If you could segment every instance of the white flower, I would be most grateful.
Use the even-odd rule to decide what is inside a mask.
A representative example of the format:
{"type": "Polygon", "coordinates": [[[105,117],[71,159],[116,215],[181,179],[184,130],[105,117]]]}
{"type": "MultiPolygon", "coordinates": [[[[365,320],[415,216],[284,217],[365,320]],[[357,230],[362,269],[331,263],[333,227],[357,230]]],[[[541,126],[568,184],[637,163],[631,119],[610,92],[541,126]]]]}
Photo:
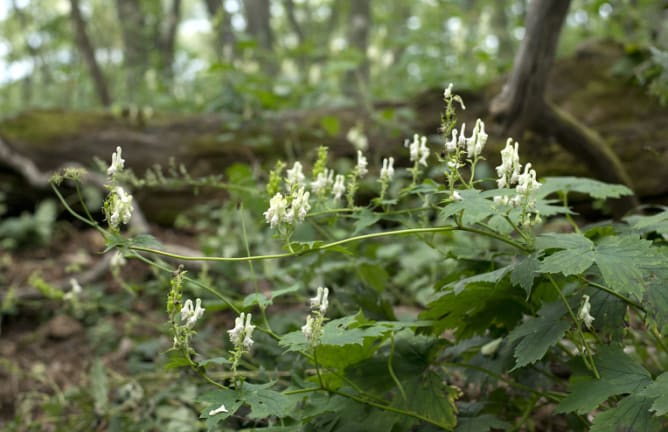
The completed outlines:
{"type": "Polygon", "coordinates": [[[463,200],[463,198],[459,193],[458,191],[454,191],[452,195],[453,200],[458,201],[463,200]]]}
{"type": "Polygon", "coordinates": [[[326,191],[327,188],[333,184],[334,170],[325,169],[323,172],[319,173],[315,181],[311,182],[311,188],[314,193],[318,194],[318,193],[326,191]]]}
{"type": "Polygon", "coordinates": [[[423,166],[427,166],[427,159],[430,153],[429,149],[426,144],[427,140],[427,136],[420,136],[417,134],[415,134],[412,142],[405,141],[404,145],[409,148],[410,156],[410,160],[413,162],[417,162],[423,166]]]}
{"type": "Polygon", "coordinates": [[[465,130],[466,124],[462,123],[461,129],[459,135],[457,143],[458,146],[462,148],[466,148],[467,146],[467,139],[465,135],[465,130]]]}
{"type": "Polygon", "coordinates": [[[501,150],[502,164],[496,167],[498,179],[496,185],[500,188],[509,187],[518,181],[521,167],[519,160],[518,149],[519,144],[515,141],[514,147],[512,144],[512,138],[508,138],[505,148],[501,150]]]}
{"type": "Polygon", "coordinates": [[[109,222],[112,227],[117,228],[120,223],[127,224],[131,219],[133,208],[132,203],[133,197],[124,190],[121,186],[117,186],[112,192],[111,203],[111,214],[109,218],[109,222]]]}
{"type": "Polygon", "coordinates": [[[329,289],[326,287],[318,287],[316,297],[310,298],[310,307],[314,310],[318,309],[323,316],[326,312],[328,307],[328,297],[329,289]]]}
{"type": "Polygon", "coordinates": [[[263,213],[265,217],[266,222],[270,224],[271,228],[275,228],[279,224],[285,221],[287,217],[287,211],[288,203],[286,198],[280,193],[276,193],[270,200],[270,206],[268,210],[263,213]]]}
{"type": "Polygon", "coordinates": [[[235,320],[235,327],[231,330],[227,331],[233,344],[237,348],[242,346],[247,350],[249,350],[253,344],[252,336],[255,326],[251,324],[252,315],[250,313],[246,315],[243,311],[235,320]]]}
{"type": "Polygon", "coordinates": [[[311,207],[309,203],[310,193],[311,192],[305,191],[304,187],[301,187],[295,194],[293,197],[290,209],[286,212],[286,221],[290,223],[299,222],[303,222],[311,207]]]}
{"type": "Polygon", "coordinates": [[[180,312],[182,322],[185,321],[185,325],[191,329],[195,324],[202,316],[205,310],[205,309],[201,307],[201,299],[197,297],[196,301],[196,305],[194,307],[192,300],[188,299],[184,304],[180,312]]]}
{"type": "Polygon", "coordinates": [[[446,152],[450,153],[455,151],[457,149],[458,139],[458,133],[457,129],[453,129],[452,132],[451,140],[445,142],[445,146],[446,152]]]}
{"type": "Polygon", "coordinates": [[[476,157],[480,155],[488,139],[488,135],[485,131],[485,127],[484,123],[478,118],[475,124],[474,129],[470,138],[466,139],[466,146],[468,157],[472,158],[476,157]]]}
{"type": "Polygon", "coordinates": [[[443,95],[444,99],[446,99],[450,98],[452,94],[452,90],[453,84],[451,83],[449,83],[448,87],[444,90],[444,94],[443,95]]]}
{"type": "Polygon", "coordinates": [[[380,171],[380,177],[381,181],[389,182],[393,178],[394,172],[394,166],[393,168],[394,160],[393,156],[388,158],[384,158],[382,163],[382,167],[380,171]]]}
{"type": "Polygon", "coordinates": [[[345,177],[341,174],[336,175],[336,176],[332,190],[333,195],[335,200],[337,200],[341,198],[346,189],[345,184],[345,177]]]}
{"type": "Polygon", "coordinates": [[[119,268],[125,265],[126,264],[126,260],[123,255],[120,251],[116,251],[112,256],[110,260],[110,266],[113,268],[119,268]]]}
{"type": "Polygon", "coordinates": [[[590,311],[591,307],[589,300],[590,299],[588,295],[583,295],[584,301],[579,311],[578,315],[579,319],[583,321],[583,322],[587,328],[591,328],[593,322],[595,318],[590,315],[590,311]]]}
{"type": "Polygon", "coordinates": [[[225,413],[229,412],[226,408],[224,404],[221,404],[218,408],[210,410],[208,414],[210,415],[208,416],[213,416],[221,413],[225,413]]]}
{"type": "Polygon", "coordinates": [[[308,315],[306,320],[306,324],[300,328],[303,334],[304,334],[307,340],[310,340],[313,334],[313,330],[314,320],[312,316],[308,315]]]}
{"type": "Polygon", "coordinates": [[[71,288],[71,292],[76,295],[78,295],[82,292],[82,288],[77,279],[73,278],[70,278],[69,283],[70,281],[71,288]]]}
{"type": "Polygon", "coordinates": [[[122,150],[120,146],[117,145],[116,152],[112,153],[112,161],[107,171],[108,176],[112,176],[119,172],[123,170],[124,166],[124,160],[121,156],[122,154],[122,150]]]}
{"type": "Polygon", "coordinates": [[[360,127],[354,127],[349,130],[346,136],[347,140],[352,143],[356,150],[366,150],[368,147],[368,139],[363,133],[360,127]]]}
{"type": "Polygon", "coordinates": [[[293,168],[286,171],[286,182],[289,189],[294,185],[299,185],[303,184],[305,177],[303,173],[303,169],[302,164],[298,161],[296,161],[293,166],[293,168]]]}
{"type": "Polygon", "coordinates": [[[516,189],[517,193],[527,195],[534,191],[538,190],[542,184],[536,181],[536,174],[535,170],[531,169],[531,164],[527,163],[524,169],[524,173],[518,176],[518,183],[516,189]]]}
{"type": "Polygon", "coordinates": [[[359,177],[361,177],[365,175],[368,171],[367,167],[368,165],[367,159],[363,154],[361,150],[357,150],[357,170],[359,177]]]}

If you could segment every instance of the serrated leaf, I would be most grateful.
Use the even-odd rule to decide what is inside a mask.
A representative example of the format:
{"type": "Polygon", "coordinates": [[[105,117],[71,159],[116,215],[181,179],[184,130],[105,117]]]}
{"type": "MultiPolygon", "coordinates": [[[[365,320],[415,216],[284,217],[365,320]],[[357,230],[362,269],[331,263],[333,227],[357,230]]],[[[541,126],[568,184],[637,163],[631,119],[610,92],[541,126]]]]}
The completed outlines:
{"type": "Polygon", "coordinates": [[[214,358],[209,358],[204,360],[200,362],[199,361],[197,365],[205,367],[212,364],[217,365],[226,365],[231,364],[230,360],[224,357],[212,357],[214,358]]]}
{"type": "Polygon", "coordinates": [[[487,432],[491,429],[500,430],[508,430],[512,425],[506,421],[502,421],[492,414],[483,414],[475,417],[459,417],[455,432],[487,432]]]}
{"type": "Polygon", "coordinates": [[[538,271],[542,273],[561,273],[567,276],[572,275],[580,274],[587,270],[594,263],[594,251],[583,249],[567,249],[555,253],[544,258],[539,267],[538,271]]]}
{"type": "Polygon", "coordinates": [[[539,267],[538,272],[545,273],[561,273],[565,275],[571,275],[583,273],[586,270],[593,264],[594,258],[593,251],[594,243],[583,235],[578,233],[548,233],[536,237],[535,245],[538,250],[563,249],[544,258],[539,267]]]}
{"type": "Polygon", "coordinates": [[[493,201],[482,196],[479,190],[471,189],[459,191],[462,199],[451,203],[447,205],[441,210],[440,217],[445,219],[463,211],[462,221],[464,225],[472,225],[481,221],[491,215],[496,213],[493,201]]]}
{"type": "Polygon", "coordinates": [[[510,280],[513,285],[518,285],[525,290],[525,291],[529,296],[537,272],[540,266],[540,262],[537,258],[537,254],[533,254],[528,256],[522,257],[518,263],[514,265],[510,276],[510,280]]]}
{"type": "Polygon", "coordinates": [[[164,366],[165,370],[168,370],[183,367],[190,366],[191,363],[180,350],[172,350],[167,353],[168,359],[164,366]]]}
{"type": "Polygon", "coordinates": [[[599,373],[600,379],[590,376],[575,375],[571,378],[569,395],[558,405],[557,412],[564,413],[574,411],[581,414],[589,413],[610,397],[619,394],[632,393],[641,389],[652,381],[649,372],[623,352],[619,347],[609,346],[602,346],[594,357],[594,362],[599,373]]]}
{"type": "Polygon", "coordinates": [[[406,392],[407,400],[404,400],[402,396],[398,395],[395,400],[395,405],[403,409],[407,409],[429,419],[443,428],[447,430],[452,430],[455,426],[457,422],[455,400],[459,392],[455,388],[448,386],[444,379],[435,373],[430,371],[424,374],[420,374],[406,380],[402,384],[406,392]]]}
{"type": "Polygon", "coordinates": [[[560,249],[593,249],[594,243],[589,239],[583,235],[578,233],[547,233],[537,236],[535,242],[535,246],[537,250],[560,249]]]}
{"type": "Polygon", "coordinates": [[[271,299],[267,298],[264,294],[260,293],[251,293],[244,298],[242,305],[244,309],[251,307],[249,306],[257,305],[261,308],[266,308],[273,303],[271,299]]]}
{"type": "Polygon", "coordinates": [[[266,388],[274,383],[259,385],[244,383],[242,392],[238,392],[238,397],[242,398],[243,402],[250,407],[251,412],[247,416],[252,419],[260,419],[275,416],[280,418],[290,416],[299,398],[292,396],[288,396],[268,388],[266,388]]]}
{"type": "Polygon", "coordinates": [[[630,236],[623,237],[606,237],[597,245],[594,259],[601,272],[606,284],[615,291],[623,293],[634,294],[641,299],[644,291],[643,279],[646,274],[644,269],[661,263],[660,258],[653,253],[651,242],[630,236]]]}
{"type": "Polygon", "coordinates": [[[668,372],[665,372],[656,378],[656,380],[646,387],[639,395],[649,398],[654,400],[651,406],[650,410],[658,416],[663,416],[668,414],[668,372]]]}
{"type": "Polygon", "coordinates": [[[508,336],[509,341],[521,340],[514,350],[514,355],[516,359],[516,363],[513,370],[535,362],[543,358],[549,348],[561,340],[566,330],[570,327],[570,323],[562,319],[566,311],[561,302],[554,302],[543,306],[539,312],[539,316],[526,321],[514,329],[508,336]]]}
{"type": "Polygon", "coordinates": [[[600,181],[587,178],[571,177],[549,177],[542,179],[543,184],[536,194],[540,197],[547,196],[552,193],[559,191],[566,192],[576,192],[586,194],[596,199],[618,198],[622,196],[633,195],[633,191],[626,186],[622,185],[605,183],[600,181]]]}
{"type": "Polygon", "coordinates": [[[627,219],[633,228],[645,232],[654,231],[660,234],[668,234],[668,209],[664,209],[662,212],[649,216],[634,216],[627,219]]]}
{"type": "Polygon", "coordinates": [[[206,404],[204,409],[200,413],[200,418],[206,419],[206,424],[209,431],[213,431],[218,423],[235,414],[238,409],[243,405],[243,401],[238,396],[237,391],[230,389],[217,391],[208,393],[203,395],[200,400],[206,404]],[[226,411],[221,411],[213,415],[209,413],[214,410],[218,410],[221,406],[225,407],[226,411]]]}
{"type": "Polygon", "coordinates": [[[358,265],[358,272],[361,279],[378,293],[382,293],[385,289],[389,276],[387,272],[383,266],[363,262],[358,265]]]}
{"type": "Polygon", "coordinates": [[[463,338],[483,333],[491,326],[513,328],[526,310],[525,293],[518,287],[513,287],[508,283],[494,284],[477,282],[469,285],[458,294],[451,288],[440,294],[438,298],[427,305],[427,310],[420,314],[420,319],[434,320],[434,332],[440,333],[446,329],[455,329],[458,337],[463,338]]]}
{"type": "Polygon", "coordinates": [[[370,210],[365,208],[365,209],[355,213],[354,216],[356,219],[354,226],[353,236],[358,234],[370,226],[374,225],[381,218],[381,214],[374,213],[370,210]]]}
{"type": "Polygon", "coordinates": [[[503,278],[512,268],[511,266],[506,266],[490,272],[481,273],[470,277],[459,280],[450,284],[454,289],[454,294],[459,294],[467,285],[472,284],[478,282],[486,282],[495,284],[502,280],[503,278]]]}
{"type": "Polygon", "coordinates": [[[630,395],[621,400],[616,407],[607,410],[597,415],[594,419],[590,432],[659,432],[664,430],[661,421],[650,413],[651,399],[635,395],[630,395]]]}
{"type": "Polygon", "coordinates": [[[647,310],[649,318],[662,334],[668,329],[668,290],[666,287],[666,281],[668,281],[668,268],[657,271],[654,275],[650,276],[646,282],[646,289],[643,304],[647,310]]]}
{"type": "MultiPolygon", "coordinates": [[[[327,323],[323,328],[323,333],[320,339],[320,346],[328,345],[337,346],[358,345],[363,346],[366,338],[376,338],[387,334],[392,330],[386,326],[379,325],[372,321],[367,320],[360,311],[358,314],[341,318],[327,323]]],[[[287,334],[282,337],[279,345],[285,347],[290,351],[295,351],[308,349],[310,345],[301,331],[296,331],[287,334]]]]}

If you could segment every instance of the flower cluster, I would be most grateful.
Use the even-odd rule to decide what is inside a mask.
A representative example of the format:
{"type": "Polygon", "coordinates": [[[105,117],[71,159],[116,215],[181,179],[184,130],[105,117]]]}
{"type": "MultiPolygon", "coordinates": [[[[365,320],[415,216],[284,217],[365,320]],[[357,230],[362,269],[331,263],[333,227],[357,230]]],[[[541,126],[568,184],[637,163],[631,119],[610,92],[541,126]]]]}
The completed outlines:
{"type": "Polygon", "coordinates": [[[286,181],[287,187],[291,190],[295,186],[299,186],[303,184],[305,179],[305,175],[303,173],[303,169],[302,165],[298,160],[293,164],[293,168],[286,170],[286,181]]]}
{"type": "Polygon", "coordinates": [[[394,160],[393,156],[388,158],[384,158],[382,163],[382,167],[380,171],[380,181],[387,181],[387,182],[391,181],[394,175],[394,166],[393,168],[394,160]]]}
{"type": "Polygon", "coordinates": [[[121,223],[125,224],[129,223],[132,215],[133,207],[132,205],[133,197],[120,186],[116,186],[110,193],[107,199],[108,206],[107,207],[107,219],[110,225],[114,229],[118,229],[121,223]]]}
{"type": "Polygon", "coordinates": [[[430,155],[430,151],[426,144],[427,142],[427,137],[414,134],[412,142],[406,139],[404,143],[404,146],[409,148],[410,156],[410,161],[420,165],[427,166],[427,159],[430,155]]]}
{"type": "Polygon", "coordinates": [[[235,324],[234,328],[228,331],[229,336],[234,348],[231,352],[232,356],[231,360],[233,373],[236,379],[237,375],[236,372],[242,356],[249,351],[254,343],[252,337],[255,325],[251,324],[252,316],[249,312],[248,314],[242,312],[235,320],[235,324]]]}
{"type": "Polygon", "coordinates": [[[309,202],[310,192],[306,191],[304,187],[300,187],[288,198],[284,197],[280,192],[276,193],[270,200],[270,206],[268,210],[264,212],[265,220],[273,228],[285,224],[291,225],[295,223],[302,223],[311,207],[309,202]]]}
{"type": "Polygon", "coordinates": [[[515,186],[515,195],[511,197],[507,196],[496,196],[493,201],[498,204],[507,205],[521,208],[522,214],[521,224],[532,223],[529,217],[533,211],[536,215],[534,222],[540,221],[540,216],[535,210],[535,199],[532,194],[543,185],[536,180],[536,172],[531,167],[530,163],[525,164],[523,172],[519,159],[517,142],[512,145],[512,139],[509,138],[504,149],[501,151],[502,163],[496,169],[498,177],[496,185],[500,188],[505,188],[515,186]]]}
{"type": "Polygon", "coordinates": [[[120,225],[129,223],[132,216],[133,208],[133,198],[122,186],[118,185],[117,179],[117,175],[121,173],[125,165],[125,161],[122,157],[122,151],[121,147],[117,147],[116,151],[112,155],[112,161],[106,172],[110,178],[110,184],[107,186],[110,191],[104,203],[104,210],[108,223],[113,230],[118,230],[120,225]]]}
{"type": "Polygon", "coordinates": [[[317,288],[316,296],[310,299],[310,307],[312,313],[307,316],[305,325],[301,327],[301,331],[305,336],[307,340],[311,342],[312,346],[316,346],[322,334],[322,327],[324,323],[326,314],[329,304],[328,298],[329,292],[329,288],[321,286],[317,288]]]}
{"type": "Polygon", "coordinates": [[[471,161],[480,156],[488,139],[488,135],[485,130],[485,126],[483,121],[478,119],[475,124],[474,128],[470,137],[466,137],[465,132],[465,123],[463,123],[459,132],[455,129],[452,130],[451,139],[445,142],[445,149],[447,153],[453,153],[459,150],[466,151],[467,156],[471,161]]]}
{"type": "Polygon", "coordinates": [[[205,309],[201,307],[202,302],[200,298],[197,298],[194,307],[192,300],[188,299],[184,304],[180,311],[181,322],[185,322],[185,326],[188,328],[193,328],[196,323],[203,315],[205,309]]]}
{"type": "Polygon", "coordinates": [[[251,324],[252,316],[250,313],[246,314],[242,312],[235,320],[235,325],[233,329],[228,331],[229,336],[236,350],[243,349],[247,351],[251,348],[254,342],[252,336],[255,326],[251,324]]]}
{"type": "Polygon", "coordinates": [[[366,150],[368,147],[368,139],[364,134],[362,129],[359,125],[352,128],[347,132],[346,139],[358,150],[366,150]]]}

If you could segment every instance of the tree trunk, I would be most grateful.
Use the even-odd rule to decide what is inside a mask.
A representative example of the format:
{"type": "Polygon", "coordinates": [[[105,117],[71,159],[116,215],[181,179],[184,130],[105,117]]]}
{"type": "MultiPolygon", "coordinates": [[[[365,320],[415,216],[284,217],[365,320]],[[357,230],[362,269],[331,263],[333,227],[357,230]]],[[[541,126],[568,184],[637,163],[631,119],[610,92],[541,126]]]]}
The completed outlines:
{"type": "Polygon", "coordinates": [[[116,0],[117,12],[121,29],[122,37],[124,48],[124,62],[126,81],[125,93],[130,101],[143,91],[143,84],[144,76],[149,66],[149,56],[147,32],[146,27],[146,18],[140,2],[136,0],[116,0]]]}
{"type": "Polygon", "coordinates": [[[214,49],[219,60],[224,60],[231,61],[234,57],[236,39],[232,28],[231,17],[225,8],[223,0],[205,0],[206,7],[214,30],[215,38],[214,49]]]}
{"type": "Polygon", "coordinates": [[[349,96],[359,100],[366,94],[369,80],[369,64],[367,52],[371,22],[371,0],[357,0],[350,3],[347,39],[349,47],[356,49],[362,56],[361,60],[357,68],[346,73],[344,84],[344,92],[349,96]]]}
{"type": "Polygon", "coordinates": [[[95,51],[89,38],[86,28],[86,24],[80,10],[79,0],[70,0],[71,14],[77,39],[77,44],[91,75],[98,96],[103,106],[109,107],[112,102],[107,85],[106,80],[100,68],[95,55],[95,51]]]}
{"type": "Polygon", "coordinates": [[[165,28],[158,34],[161,54],[160,60],[162,73],[168,84],[173,80],[173,67],[175,52],[175,45],[177,32],[181,17],[181,12],[182,0],[173,0],[169,11],[165,20],[165,28]]]}
{"type": "Polygon", "coordinates": [[[271,25],[271,17],[270,4],[269,0],[244,0],[244,8],[246,20],[246,29],[248,34],[255,40],[258,45],[258,59],[263,70],[267,75],[274,75],[277,71],[277,66],[273,54],[274,37],[271,25]]]}
{"type": "MultiPolygon", "coordinates": [[[[526,19],[526,33],[516,56],[512,72],[500,95],[493,100],[490,106],[491,115],[503,123],[504,131],[514,136],[520,136],[526,129],[543,136],[553,136],[568,151],[588,162],[596,177],[615,183],[620,183],[632,187],[631,180],[616,154],[610,150],[597,134],[565,113],[556,109],[545,100],[545,93],[551,68],[555,58],[560,32],[570,5],[570,0],[533,0],[529,7],[526,19]]],[[[634,197],[613,202],[615,215],[619,217],[638,203],[634,197]]]]}

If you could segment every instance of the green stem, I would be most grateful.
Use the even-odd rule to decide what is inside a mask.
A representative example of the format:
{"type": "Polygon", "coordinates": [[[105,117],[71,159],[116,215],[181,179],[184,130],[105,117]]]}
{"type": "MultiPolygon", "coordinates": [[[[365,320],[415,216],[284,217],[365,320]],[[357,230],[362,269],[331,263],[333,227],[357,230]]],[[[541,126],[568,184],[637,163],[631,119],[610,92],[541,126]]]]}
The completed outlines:
{"type": "Polygon", "coordinates": [[[581,329],[580,323],[563,293],[552,276],[553,275],[548,274],[548,278],[559,295],[575,325],[576,331],[581,341],[583,348],[583,359],[588,366],[592,371],[597,379],[601,379],[597,369],[591,352],[581,329]]]}
{"type": "Polygon", "coordinates": [[[479,366],[463,363],[449,362],[445,362],[440,365],[446,366],[471,369],[485,374],[499,381],[501,381],[519,390],[525,391],[535,395],[544,397],[555,402],[559,402],[564,395],[557,392],[543,392],[517,382],[494,372],[488,369],[479,366]]]}
{"type": "Polygon", "coordinates": [[[601,290],[617,298],[634,307],[640,311],[646,314],[646,309],[640,304],[618,292],[615,291],[610,288],[598,283],[588,280],[584,278],[581,278],[582,281],[593,287],[601,290]]]}
{"type": "Polygon", "coordinates": [[[96,223],[83,217],[71,208],[68,203],[54,184],[50,184],[53,190],[66,210],[75,218],[92,227],[104,234],[107,232],[103,229],[96,223]]]}
{"type": "Polygon", "coordinates": [[[391,377],[397,386],[405,403],[408,399],[405,392],[405,391],[394,370],[392,362],[394,354],[395,347],[395,343],[394,332],[391,335],[391,341],[390,354],[389,352],[387,367],[388,365],[388,371],[391,377]]]}
{"type": "Polygon", "coordinates": [[[379,403],[357,396],[338,391],[338,390],[329,389],[325,388],[324,390],[330,393],[338,395],[355,401],[364,404],[380,409],[384,411],[391,412],[420,420],[439,427],[443,428],[447,427],[434,420],[414,412],[379,403]]]}

